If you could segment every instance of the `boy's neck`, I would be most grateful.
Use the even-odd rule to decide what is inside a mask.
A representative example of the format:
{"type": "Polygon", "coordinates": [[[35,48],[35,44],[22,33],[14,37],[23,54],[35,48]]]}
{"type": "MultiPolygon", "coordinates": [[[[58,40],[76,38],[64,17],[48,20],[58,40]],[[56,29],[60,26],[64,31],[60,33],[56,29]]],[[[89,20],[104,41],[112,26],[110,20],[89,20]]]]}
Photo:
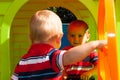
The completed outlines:
{"type": "Polygon", "coordinates": [[[55,42],[53,41],[45,41],[47,42],[43,41],[44,42],[39,41],[35,41],[31,44],[48,44],[54,47],[55,47],[55,42]]]}

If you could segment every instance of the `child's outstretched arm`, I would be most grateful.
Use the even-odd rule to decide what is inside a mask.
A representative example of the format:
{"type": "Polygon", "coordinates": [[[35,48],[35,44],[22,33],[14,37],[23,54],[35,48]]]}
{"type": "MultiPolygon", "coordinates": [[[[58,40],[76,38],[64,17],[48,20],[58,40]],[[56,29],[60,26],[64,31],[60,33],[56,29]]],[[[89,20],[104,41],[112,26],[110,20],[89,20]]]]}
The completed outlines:
{"type": "Polygon", "coordinates": [[[72,48],[65,52],[64,56],[63,57],[63,64],[64,66],[77,62],[82,60],[90,54],[93,50],[101,48],[106,45],[107,45],[107,41],[105,40],[95,40],[97,41],[92,41],[88,43],[77,46],[72,48]]]}

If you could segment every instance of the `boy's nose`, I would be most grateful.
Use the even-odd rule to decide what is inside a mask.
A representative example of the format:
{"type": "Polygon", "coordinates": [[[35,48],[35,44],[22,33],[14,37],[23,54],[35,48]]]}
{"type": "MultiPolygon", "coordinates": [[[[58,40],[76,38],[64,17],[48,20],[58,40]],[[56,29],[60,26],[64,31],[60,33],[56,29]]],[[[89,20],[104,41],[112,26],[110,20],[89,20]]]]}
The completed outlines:
{"type": "Polygon", "coordinates": [[[78,43],[79,41],[79,37],[76,36],[74,39],[74,43],[78,43]]]}

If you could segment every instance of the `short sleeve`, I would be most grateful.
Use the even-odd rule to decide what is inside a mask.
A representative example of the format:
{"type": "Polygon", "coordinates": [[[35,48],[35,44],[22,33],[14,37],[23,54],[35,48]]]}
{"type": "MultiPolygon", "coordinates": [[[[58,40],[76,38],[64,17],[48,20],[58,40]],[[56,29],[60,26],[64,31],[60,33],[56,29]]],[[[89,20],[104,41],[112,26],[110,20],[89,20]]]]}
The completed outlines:
{"type": "Polygon", "coordinates": [[[59,72],[64,69],[63,62],[63,54],[66,52],[62,50],[63,51],[59,50],[58,50],[53,54],[52,59],[52,63],[51,64],[53,69],[57,72],[59,72]]]}

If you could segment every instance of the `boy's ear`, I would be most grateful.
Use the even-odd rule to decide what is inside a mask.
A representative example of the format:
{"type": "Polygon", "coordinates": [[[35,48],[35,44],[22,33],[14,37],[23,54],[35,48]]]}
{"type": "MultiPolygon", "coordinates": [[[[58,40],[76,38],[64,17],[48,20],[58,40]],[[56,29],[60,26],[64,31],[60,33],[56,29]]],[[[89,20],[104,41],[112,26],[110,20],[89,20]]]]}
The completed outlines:
{"type": "Polygon", "coordinates": [[[57,43],[61,43],[61,40],[63,35],[58,35],[57,38],[57,43]]]}
{"type": "Polygon", "coordinates": [[[86,32],[87,42],[88,40],[89,42],[90,36],[89,28],[86,32]]]}
{"type": "Polygon", "coordinates": [[[58,49],[60,48],[61,44],[61,40],[62,36],[58,35],[57,35],[55,39],[54,38],[55,42],[54,46],[58,49]]]}

